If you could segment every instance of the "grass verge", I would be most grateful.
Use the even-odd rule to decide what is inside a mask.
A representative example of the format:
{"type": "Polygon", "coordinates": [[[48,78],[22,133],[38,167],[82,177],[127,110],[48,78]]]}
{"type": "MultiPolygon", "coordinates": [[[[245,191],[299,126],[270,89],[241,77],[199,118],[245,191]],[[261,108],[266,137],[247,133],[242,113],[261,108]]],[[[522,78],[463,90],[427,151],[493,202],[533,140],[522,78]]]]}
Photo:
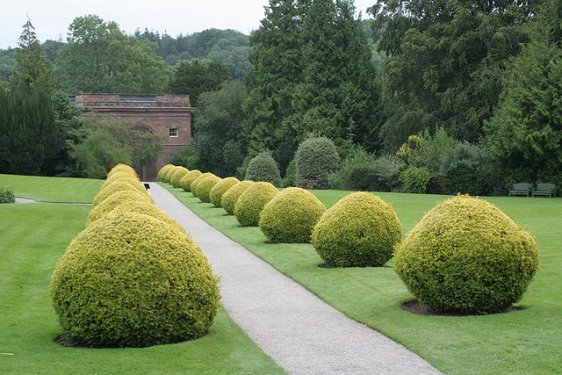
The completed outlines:
{"type": "MultiPolygon", "coordinates": [[[[520,198],[495,197],[487,199],[495,204],[534,235],[541,249],[541,265],[538,273],[518,306],[524,308],[517,312],[479,316],[420,316],[401,310],[402,303],[413,298],[392,268],[392,260],[383,268],[319,268],[322,261],[310,244],[268,244],[265,237],[257,227],[241,228],[233,216],[226,216],[223,210],[201,202],[191,194],[162,184],[189,208],[213,226],[350,317],[383,333],[422,356],[443,372],[451,374],[558,374],[562,365],[560,350],[562,342],[562,253],[558,244],[562,242],[562,199],[520,198]]],[[[379,193],[380,197],[393,205],[402,223],[404,234],[430,209],[438,202],[444,200],[444,196],[391,193],[379,193]]],[[[342,191],[314,191],[328,208],[347,193],[342,191]]]]}
{"type": "MultiPolygon", "coordinates": [[[[39,203],[35,204],[0,204],[0,310],[2,314],[0,321],[0,374],[187,374],[223,374],[227,373],[270,374],[285,373],[272,360],[261,351],[221,309],[208,335],[197,340],[170,345],[163,345],[143,348],[108,349],[67,348],[54,343],[53,338],[61,331],[51,304],[48,289],[49,280],[56,261],[61,257],[72,238],[83,228],[89,207],[80,205],[39,203]]],[[[29,179],[34,182],[39,182],[48,191],[59,185],[61,181],[51,178],[29,179]]],[[[63,190],[79,189],[83,182],[79,180],[67,181],[63,185],[63,190]]],[[[89,196],[84,194],[80,199],[85,199],[89,196]]],[[[32,199],[38,196],[29,194],[32,199]]],[[[23,179],[20,186],[25,186],[23,179]]],[[[61,199],[68,200],[61,194],[61,199]]]]}

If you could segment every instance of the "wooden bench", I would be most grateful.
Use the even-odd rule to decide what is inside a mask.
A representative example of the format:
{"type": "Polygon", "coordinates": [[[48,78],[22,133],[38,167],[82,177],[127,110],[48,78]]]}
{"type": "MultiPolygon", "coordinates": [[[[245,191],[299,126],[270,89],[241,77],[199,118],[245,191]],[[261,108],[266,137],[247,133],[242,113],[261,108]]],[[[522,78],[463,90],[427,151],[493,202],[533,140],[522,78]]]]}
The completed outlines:
{"type": "Polygon", "coordinates": [[[509,191],[509,196],[511,196],[520,195],[529,197],[532,191],[533,185],[529,183],[515,183],[509,191]]]}
{"type": "Polygon", "coordinates": [[[538,196],[542,196],[555,197],[556,195],[556,185],[552,183],[538,183],[536,188],[532,188],[532,195],[533,197],[538,196]]]}

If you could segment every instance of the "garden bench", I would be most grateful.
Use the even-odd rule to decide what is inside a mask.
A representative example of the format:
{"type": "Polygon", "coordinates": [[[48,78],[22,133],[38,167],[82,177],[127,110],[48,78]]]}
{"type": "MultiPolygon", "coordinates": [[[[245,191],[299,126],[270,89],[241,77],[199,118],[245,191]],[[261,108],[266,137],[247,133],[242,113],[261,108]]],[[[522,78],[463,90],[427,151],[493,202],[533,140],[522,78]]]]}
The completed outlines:
{"type": "Polygon", "coordinates": [[[552,183],[538,183],[536,188],[532,188],[532,195],[533,197],[538,196],[542,196],[555,197],[556,195],[556,185],[552,183]]]}
{"type": "Polygon", "coordinates": [[[529,197],[531,193],[533,187],[532,184],[528,183],[515,183],[509,191],[509,196],[522,195],[529,197]]]}

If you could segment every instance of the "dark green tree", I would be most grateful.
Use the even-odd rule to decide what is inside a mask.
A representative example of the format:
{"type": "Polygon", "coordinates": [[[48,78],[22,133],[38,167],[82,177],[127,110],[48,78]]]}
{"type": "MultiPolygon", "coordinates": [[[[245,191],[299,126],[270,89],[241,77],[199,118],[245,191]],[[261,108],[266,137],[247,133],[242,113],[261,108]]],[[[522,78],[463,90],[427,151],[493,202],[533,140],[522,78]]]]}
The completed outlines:
{"type": "Polygon", "coordinates": [[[508,175],[520,181],[555,181],[562,182],[562,3],[557,0],[546,0],[536,19],[529,25],[531,40],[509,67],[505,90],[502,95],[500,103],[491,120],[486,124],[487,144],[495,157],[500,161],[508,175]]]}
{"type": "Polygon", "coordinates": [[[54,92],[56,88],[56,83],[54,79],[53,70],[45,55],[44,51],[36,36],[35,29],[29,18],[24,25],[20,36],[16,53],[17,69],[12,78],[12,85],[22,85],[26,87],[31,87],[43,89],[50,93],[54,92]]]}
{"type": "Polygon", "coordinates": [[[328,137],[340,144],[347,142],[361,143],[369,150],[376,148],[378,135],[373,129],[378,126],[378,94],[375,70],[371,62],[370,49],[360,20],[354,19],[354,7],[352,1],[314,0],[306,11],[304,19],[302,55],[303,73],[302,82],[297,85],[292,100],[295,116],[290,120],[299,140],[303,140],[311,132],[328,137]]]}
{"type": "Polygon", "coordinates": [[[246,96],[246,89],[239,81],[225,81],[220,90],[204,93],[200,96],[198,109],[196,110],[197,120],[194,126],[194,139],[191,146],[193,157],[190,167],[212,172],[221,176],[233,176],[236,172],[236,168],[244,161],[246,146],[246,142],[242,132],[242,124],[244,117],[242,109],[242,104],[246,96]]]}
{"type": "Polygon", "coordinates": [[[395,149],[411,135],[426,129],[431,131],[442,126],[455,139],[477,142],[483,133],[483,121],[490,117],[502,90],[502,79],[507,61],[519,52],[521,43],[527,41],[527,34],[522,26],[531,18],[542,0],[496,0],[492,1],[472,0],[461,1],[437,0],[381,0],[369,10],[375,16],[374,31],[379,49],[387,55],[383,63],[385,80],[384,91],[387,103],[392,103],[390,116],[381,129],[388,149],[395,149]]]}
{"type": "Polygon", "coordinates": [[[292,96],[297,85],[302,82],[303,76],[302,49],[304,42],[302,33],[305,12],[311,0],[270,0],[269,5],[265,7],[265,17],[261,21],[260,27],[250,36],[250,42],[253,49],[250,59],[252,67],[246,74],[249,89],[248,97],[244,105],[247,120],[245,124],[245,132],[248,138],[250,154],[254,155],[263,150],[272,150],[275,156],[288,149],[288,156],[284,162],[277,157],[281,164],[280,169],[284,170],[297,146],[296,134],[287,121],[294,113],[292,102],[292,96]]]}
{"type": "Polygon", "coordinates": [[[218,90],[223,82],[232,78],[227,68],[218,62],[214,61],[207,61],[194,60],[192,61],[181,61],[177,66],[171,79],[168,85],[168,92],[176,94],[189,94],[192,106],[197,106],[199,97],[203,93],[218,90]]]}
{"type": "Polygon", "coordinates": [[[63,88],[68,92],[84,92],[159,93],[163,92],[168,74],[164,61],[156,53],[157,45],[149,40],[140,40],[132,36],[128,36],[123,33],[115,22],[106,22],[97,16],[93,15],[75,18],[70,26],[66,45],[59,50],[56,62],[57,68],[63,88]]]}
{"type": "Polygon", "coordinates": [[[6,89],[0,89],[0,173],[27,174],[41,174],[46,162],[55,157],[64,144],[64,134],[56,125],[55,118],[50,95],[45,89],[21,84],[14,87],[10,90],[6,89]]]}

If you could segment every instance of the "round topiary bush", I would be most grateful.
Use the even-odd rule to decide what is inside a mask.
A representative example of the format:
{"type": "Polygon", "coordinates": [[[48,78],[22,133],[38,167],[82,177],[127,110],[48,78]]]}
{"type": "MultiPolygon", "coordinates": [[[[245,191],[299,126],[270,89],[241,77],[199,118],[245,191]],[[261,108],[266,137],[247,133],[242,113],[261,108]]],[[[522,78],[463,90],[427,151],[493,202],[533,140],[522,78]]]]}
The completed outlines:
{"type": "Polygon", "coordinates": [[[175,166],[171,168],[164,174],[163,175],[163,180],[167,183],[171,184],[171,178],[174,173],[182,168],[184,168],[180,166],[175,166]]]}
{"type": "Polygon", "coordinates": [[[240,182],[237,178],[233,177],[228,177],[221,180],[215,185],[214,185],[209,194],[210,198],[210,202],[214,204],[215,207],[221,207],[221,201],[223,194],[233,186],[240,182]]]}
{"type": "MultiPolygon", "coordinates": [[[[126,176],[118,174],[120,175],[115,175],[110,179],[106,180],[102,185],[97,195],[105,195],[107,198],[107,190],[111,191],[120,190],[115,187],[119,187],[123,188],[127,186],[135,189],[142,193],[147,193],[147,191],[143,184],[135,177],[126,176]]],[[[106,198],[100,199],[102,200],[106,198]]]]}
{"type": "Polygon", "coordinates": [[[213,273],[207,259],[199,248],[186,234],[175,230],[161,221],[143,214],[129,213],[102,219],[88,227],[73,240],[64,255],[55,267],[50,284],[50,292],[53,304],[63,331],[61,338],[68,344],[98,347],[138,347],[177,342],[200,337],[206,334],[217,312],[220,297],[217,278],[213,273]]]}
{"type": "Polygon", "coordinates": [[[241,194],[255,183],[252,181],[241,181],[233,186],[224,193],[221,199],[221,205],[229,215],[234,215],[235,206],[241,194]]]}
{"type": "Polygon", "coordinates": [[[131,175],[132,176],[137,177],[136,171],[130,166],[125,164],[118,164],[114,167],[108,172],[107,177],[110,177],[115,174],[120,173],[126,173],[131,175]]]}
{"type": "Polygon", "coordinates": [[[246,170],[245,180],[268,182],[278,187],[281,186],[281,179],[279,169],[275,161],[269,152],[265,151],[257,155],[251,159],[246,170]]]}
{"type": "Polygon", "coordinates": [[[340,267],[382,267],[392,256],[394,247],[401,239],[401,225],[394,209],[380,198],[370,193],[362,192],[350,193],[325,212],[313,230],[311,242],[318,254],[327,264],[340,267]]]}
{"type": "Polygon", "coordinates": [[[180,181],[180,186],[183,190],[187,192],[191,192],[191,186],[194,181],[200,176],[204,173],[198,170],[192,170],[184,176],[180,181]]]}
{"type": "Polygon", "coordinates": [[[491,313],[503,311],[521,298],[537,269],[539,261],[539,252],[537,244],[531,235],[525,231],[500,210],[489,202],[467,196],[458,196],[440,203],[427,213],[411,231],[397,249],[395,256],[395,270],[411,292],[421,303],[425,304],[435,311],[442,311],[462,313],[491,313]]]}
{"type": "Polygon", "coordinates": [[[292,187],[284,190],[277,194],[264,208],[260,215],[259,226],[262,231],[270,241],[274,242],[297,243],[309,243],[312,230],[326,209],[322,202],[311,193],[303,189],[292,187]]]}
{"type": "Polygon", "coordinates": [[[197,187],[198,189],[198,184],[204,179],[210,176],[214,176],[214,174],[210,172],[207,172],[202,174],[194,180],[191,184],[191,193],[196,197],[198,196],[197,187]]]}
{"type": "Polygon", "coordinates": [[[241,194],[235,205],[234,214],[241,225],[242,226],[258,226],[260,213],[268,202],[278,194],[277,188],[268,182],[256,182],[241,194]]]}
{"type": "Polygon", "coordinates": [[[339,155],[333,142],[329,139],[325,137],[311,137],[300,143],[295,157],[296,161],[296,173],[295,182],[296,186],[311,189],[325,189],[329,188],[329,175],[337,170],[339,162],[339,155]]]}
{"type": "Polygon", "coordinates": [[[7,203],[14,203],[15,201],[15,196],[12,189],[8,187],[0,187],[0,204],[7,203]]]}
{"type": "Polygon", "coordinates": [[[153,203],[152,198],[147,194],[143,194],[133,189],[129,189],[116,191],[97,204],[92,206],[88,216],[87,223],[88,224],[99,219],[106,215],[119,205],[125,202],[134,201],[138,201],[151,206],[153,203]]]}
{"type": "Polygon", "coordinates": [[[210,192],[213,187],[222,179],[215,175],[211,175],[204,178],[198,182],[197,187],[197,196],[202,202],[209,203],[210,201],[210,192]]]}
{"type": "Polygon", "coordinates": [[[180,181],[189,171],[187,168],[183,167],[178,167],[175,171],[170,177],[170,183],[173,187],[178,188],[180,187],[180,181]]]}
{"type": "Polygon", "coordinates": [[[93,206],[97,206],[98,204],[106,199],[115,193],[121,191],[131,191],[133,190],[138,193],[146,195],[148,197],[146,190],[138,181],[123,179],[116,180],[105,186],[97,193],[92,202],[93,206]],[[138,186],[135,185],[138,184],[138,186]]]}
{"type": "Polygon", "coordinates": [[[165,174],[172,168],[175,166],[172,164],[166,164],[159,170],[158,175],[158,180],[163,182],[167,182],[163,180],[165,179],[164,178],[165,174]]]}

